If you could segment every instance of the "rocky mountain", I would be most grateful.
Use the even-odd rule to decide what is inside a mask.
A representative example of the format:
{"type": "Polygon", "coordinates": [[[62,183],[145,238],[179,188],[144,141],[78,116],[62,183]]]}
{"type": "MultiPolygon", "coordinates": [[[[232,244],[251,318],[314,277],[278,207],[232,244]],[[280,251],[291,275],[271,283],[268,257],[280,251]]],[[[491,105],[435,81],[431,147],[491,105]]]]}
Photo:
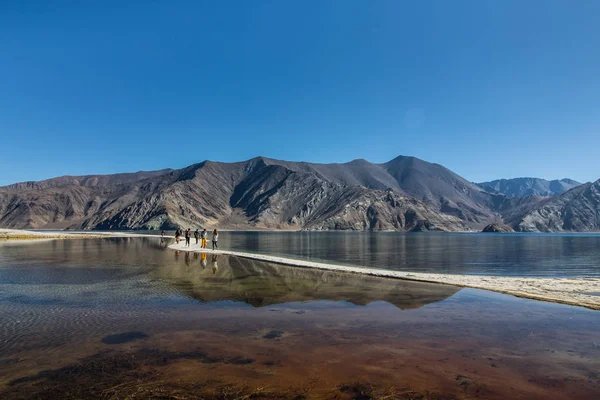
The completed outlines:
{"type": "Polygon", "coordinates": [[[600,231],[600,180],[595,182],[583,184],[576,187],[562,194],[543,201],[535,207],[522,215],[515,223],[516,228],[520,231],[529,232],[561,232],[570,231],[583,232],[600,231]]]}
{"type": "Polygon", "coordinates": [[[407,157],[401,156],[381,165],[394,179],[398,183],[398,187],[401,191],[438,209],[443,213],[453,215],[465,221],[475,229],[480,229],[500,216],[495,210],[504,201],[504,196],[489,193],[444,167],[440,165],[427,162],[414,157],[407,157]]]}
{"type": "Polygon", "coordinates": [[[544,179],[534,178],[516,178],[512,179],[502,179],[486,182],[476,184],[487,192],[501,194],[510,197],[543,196],[554,196],[565,192],[582,183],[569,179],[552,180],[550,181],[544,179]]]}
{"type": "Polygon", "coordinates": [[[383,190],[406,195],[422,202],[446,214],[454,216],[464,221],[469,225],[479,229],[499,216],[494,210],[503,200],[504,196],[487,193],[479,187],[440,165],[432,163],[413,157],[400,156],[384,164],[374,164],[361,159],[342,164],[319,164],[300,162],[289,162],[270,159],[261,159],[269,165],[283,167],[291,171],[308,174],[326,182],[341,185],[347,187],[363,187],[373,190],[383,190]]]}
{"type": "MultiPolygon", "coordinates": [[[[356,160],[342,164],[319,164],[276,160],[260,157],[237,163],[204,162],[181,169],[122,174],[73,177],[67,176],[36,182],[20,183],[0,188],[0,227],[10,228],[81,229],[171,229],[181,226],[200,226],[239,229],[377,230],[418,231],[436,230],[449,231],[481,230],[490,224],[502,222],[517,230],[543,230],[542,222],[530,215],[549,203],[546,197],[535,195],[520,197],[488,192],[442,166],[411,157],[400,156],[386,163],[376,164],[363,160],[356,160]]],[[[562,230],[591,229],[576,223],[563,225],[562,230]]],[[[557,223],[549,225],[548,230],[556,229],[557,223]]],[[[555,198],[562,199],[569,191],[555,198]]],[[[572,190],[583,189],[584,184],[572,190]]]]}
{"type": "Polygon", "coordinates": [[[372,164],[362,161],[329,165],[285,162],[263,158],[257,158],[237,163],[222,163],[206,161],[180,170],[169,170],[116,176],[88,177],[63,177],[35,183],[18,184],[0,188],[0,226],[10,228],[131,229],[167,229],[179,226],[218,226],[224,228],[394,230],[469,230],[468,221],[440,210],[434,202],[424,202],[407,195],[411,186],[398,184],[383,165],[372,164]]]}

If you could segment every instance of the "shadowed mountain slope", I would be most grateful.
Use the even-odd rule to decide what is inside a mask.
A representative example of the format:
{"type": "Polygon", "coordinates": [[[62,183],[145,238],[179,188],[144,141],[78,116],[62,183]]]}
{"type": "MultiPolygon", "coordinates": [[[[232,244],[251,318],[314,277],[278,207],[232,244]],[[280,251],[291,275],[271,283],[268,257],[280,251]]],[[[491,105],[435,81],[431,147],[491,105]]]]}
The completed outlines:
{"type": "Polygon", "coordinates": [[[499,217],[495,210],[503,200],[503,196],[494,195],[486,192],[479,187],[440,165],[427,162],[414,157],[400,156],[382,165],[386,170],[396,181],[403,192],[417,199],[434,206],[444,213],[456,216],[478,229],[499,217]]]}

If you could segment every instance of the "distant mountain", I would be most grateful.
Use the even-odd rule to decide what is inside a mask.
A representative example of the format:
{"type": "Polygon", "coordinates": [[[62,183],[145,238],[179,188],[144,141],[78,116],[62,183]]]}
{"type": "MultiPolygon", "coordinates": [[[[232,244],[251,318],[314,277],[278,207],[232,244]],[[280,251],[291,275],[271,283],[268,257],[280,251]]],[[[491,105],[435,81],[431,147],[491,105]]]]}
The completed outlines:
{"type": "Polygon", "coordinates": [[[593,183],[588,183],[580,185],[558,196],[548,199],[540,203],[535,207],[522,215],[519,220],[515,223],[518,230],[526,232],[563,232],[567,231],[586,232],[595,232],[600,231],[600,180],[593,183]]]}
{"type": "Polygon", "coordinates": [[[582,183],[569,179],[552,180],[550,181],[538,178],[515,178],[513,179],[501,179],[488,182],[477,183],[478,186],[488,192],[492,193],[501,194],[510,197],[522,197],[534,195],[539,196],[554,196],[565,192],[582,183]]]}
{"type": "Polygon", "coordinates": [[[155,171],[141,171],[133,173],[125,173],[102,175],[70,176],[65,176],[39,181],[32,181],[13,184],[8,186],[0,187],[0,190],[12,191],[37,190],[68,186],[75,186],[92,187],[108,185],[121,184],[136,182],[145,179],[166,174],[174,170],[171,169],[164,169],[155,171]]]}

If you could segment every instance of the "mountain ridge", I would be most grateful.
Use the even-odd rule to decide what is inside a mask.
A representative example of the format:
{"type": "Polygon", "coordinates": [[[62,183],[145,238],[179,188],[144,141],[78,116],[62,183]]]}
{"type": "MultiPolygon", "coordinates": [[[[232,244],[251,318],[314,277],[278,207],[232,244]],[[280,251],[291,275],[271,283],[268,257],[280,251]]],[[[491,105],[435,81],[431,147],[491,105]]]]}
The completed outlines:
{"type": "Polygon", "coordinates": [[[477,183],[478,186],[491,193],[502,194],[509,197],[522,197],[531,195],[544,196],[555,196],[565,192],[574,187],[581,185],[581,183],[567,178],[551,180],[529,177],[519,177],[521,178],[501,179],[493,180],[493,181],[477,183]]]}
{"type": "Polygon", "coordinates": [[[0,187],[0,227],[15,228],[96,229],[169,229],[179,226],[214,226],[237,229],[374,230],[418,231],[427,230],[458,231],[480,230],[490,224],[503,221],[518,229],[532,229],[523,218],[546,202],[543,196],[516,197],[489,192],[440,165],[409,156],[399,156],[387,162],[376,164],[358,158],[347,163],[325,164],[278,160],[265,157],[257,157],[244,161],[229,163],[207,160],[184,168],[109,175],[63,176],[37,182],[26,182],[0,187]]]}

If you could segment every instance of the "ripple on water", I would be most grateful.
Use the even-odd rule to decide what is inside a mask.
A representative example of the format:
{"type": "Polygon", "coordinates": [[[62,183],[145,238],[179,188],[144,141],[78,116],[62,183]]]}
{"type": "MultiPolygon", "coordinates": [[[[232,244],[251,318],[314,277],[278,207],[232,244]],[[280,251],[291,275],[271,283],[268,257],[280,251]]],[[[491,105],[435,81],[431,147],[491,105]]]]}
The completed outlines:
{"type": "Polygon", "coordinates": [[[140,316],[147,315],[147,320],[159,321],[167,314],[167,309],[161,306],[175,300],[181,302],[181,296],[176,296],[177,291],[158,281],[139,276],[109,283],[103,282],[88,284],[0,284],[0,353],[5,354],[37,347],[43,343],[66,343],[75,340],[109,333],[113,326],[135,328],[139,321],[140,316]]]}

